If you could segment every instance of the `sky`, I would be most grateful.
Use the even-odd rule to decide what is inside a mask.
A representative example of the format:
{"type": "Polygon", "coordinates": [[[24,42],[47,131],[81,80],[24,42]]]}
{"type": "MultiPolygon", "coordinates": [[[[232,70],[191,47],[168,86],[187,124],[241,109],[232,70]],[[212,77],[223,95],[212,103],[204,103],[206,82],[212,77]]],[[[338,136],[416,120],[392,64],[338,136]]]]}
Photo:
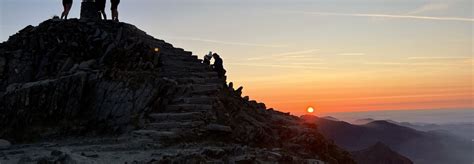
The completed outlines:
{"type": "MultiPolygon", "coordinates": [[[[218,52],[223,58],[229,82],[234,82],[234,86],[244,86],[244,94],[275,109],[298,115],[305,113],[307,107],[313,106],[317,114],[344,112],[384,110],[437,109],[474,109],[473,100],[473,25],[474,21],[472,0],[264,0],[122,0],[119,8],[121,21],[133,24],[155,37],[192,52],[200,58],[209,51],[218,52]]],[[[45,20],[61,13],[62,8],[60,0],[0,0],[0,41],[6,41],[8,37],[28,25],[36,25],[45,20]]],[[[75,0],[70,17],[79,17],[79,1],[75,0]]]]}

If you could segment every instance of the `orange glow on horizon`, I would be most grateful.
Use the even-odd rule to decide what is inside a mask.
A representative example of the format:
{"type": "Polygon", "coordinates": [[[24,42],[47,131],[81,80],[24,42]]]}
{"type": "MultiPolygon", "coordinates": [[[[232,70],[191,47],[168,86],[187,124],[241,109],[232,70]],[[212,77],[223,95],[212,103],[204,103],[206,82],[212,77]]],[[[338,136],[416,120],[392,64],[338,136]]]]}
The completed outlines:
{"type": "Polygon", "coordinates": [[[308,75],[294,75],[290,74],[280,77],[272,77],[268,79],[254,79],[243,76],[242,85],[245,86],[244,95],[248,95],[253,99],[264,103],[269,107],[296,115],[302,115],[310,113],[308,110],[308,104],[313,104],[318,106],[318,110],[314,110],[311,114],[321,115],[338,112],[350,112],[384,110],[401,110],[424,109],[474,109],[472,80],[470,76],[466,76],[469,72],[459,73],[445,72],[434,75],[430,74],[422,76],[419,72],[411,72],[407,71],[404,75],[394,74],[389,74],[349,75],[345,74],[328,76],[323,73],[316,75],[312,74],[308,75]],[[365,76],[365,80],[360,78],[365,76]],[[306,109],[304,112],[300,109],[306,109]]]}

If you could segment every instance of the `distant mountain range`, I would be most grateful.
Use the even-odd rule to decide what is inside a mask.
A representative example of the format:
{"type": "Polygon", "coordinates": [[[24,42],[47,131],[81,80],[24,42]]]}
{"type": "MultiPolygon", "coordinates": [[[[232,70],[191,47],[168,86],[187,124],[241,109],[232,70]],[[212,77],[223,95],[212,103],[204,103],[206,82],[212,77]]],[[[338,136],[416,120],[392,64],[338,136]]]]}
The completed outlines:
{"type": "Polygon", "coordinates": [[[362,124],[357,125],[342,121],[337,121],[333,119],[320,118],[315,116],[306,115],[301,117],[309,122],[315,122],[323,135],[328,138],[334,140],[336,144],[350,151],[354,151],[361,150],[380,142],[385,144],[397,152],[407,157],[417,164],[444,164],[448,163],[465,164],[471,164],[473,160],[474,148],[472,141],[467,139],[444,133],[429,131],[430,132],[421,131],[408,127],[402,126],[394,121],[376,120],[367,119],[356,121],[362,124]],[[368,122],[362,125],[363,121],[368,122]]]}
{"type": "MultiPolygon", "coordinates": [[[[474,139],[474,122],[456,123],[446,123],[442,124],[426,123],[414,122],[416,123],[408,122],[398,122],[391,120],[384,120],[391,123],[421,131],[437,133],[442,133],[454,135],[466,139],[470,140],[474,139]]],[[[363,125],[377,120],[370,118],[362,118],[364,119],[359,119],[349,122],[356,125],[363,125]]],[[[336,118],[331,116],[325,116],[324,119],[335,120],[339,121],[340,120],[336,118]]]]}
{"type": "Polygon", "coordinates": [[[399,125],[409,127],[417,130],[424,131],[428,131],[440,133],[446,133],[454,135],[461,137],[465,139],[472,140],[474,139],[474,123],[460,123],[440,124],[433,124],[419,123],[415,123],[401,122],[403,123],[399,123],[399,125]]]}

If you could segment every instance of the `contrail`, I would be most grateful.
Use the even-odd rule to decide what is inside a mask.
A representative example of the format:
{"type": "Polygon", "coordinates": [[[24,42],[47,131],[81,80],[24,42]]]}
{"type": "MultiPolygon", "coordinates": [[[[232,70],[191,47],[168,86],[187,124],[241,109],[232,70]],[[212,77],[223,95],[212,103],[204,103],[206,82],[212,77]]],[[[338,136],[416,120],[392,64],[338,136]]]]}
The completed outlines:
{"type": "Polygon", "coordinates": [[[382,14],[376,14],[356,13],[342,13],[322,12],[305,12],[295,11],[291,11],[289,12],[296,13],[311,14],[316,15],[320,15],[339,16],[343,16],[362,17],[370,17],[389,18],[393,18],[412,19],[431,20],[451,21],[474,22],[474,18],[454,17],[440,17],[426,16],[406,15],[402,15],[382,14]]]}

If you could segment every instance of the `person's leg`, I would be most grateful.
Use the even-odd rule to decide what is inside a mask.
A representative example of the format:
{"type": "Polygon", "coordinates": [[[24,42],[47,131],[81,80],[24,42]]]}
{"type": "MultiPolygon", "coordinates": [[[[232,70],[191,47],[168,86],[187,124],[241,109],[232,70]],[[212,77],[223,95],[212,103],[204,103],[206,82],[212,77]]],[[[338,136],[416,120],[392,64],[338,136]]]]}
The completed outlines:
{"type": "Polygon", "coordinates": [[[107,18],[105,10],[106,4],[106,0],[96,0],[96,2],[98,5],[98,9],[100,13],[98,14],[104,19],[102,20],[107,20],[107,18]]]}
{"type": "Polygon", "coordinates": [[[119,17],[119,13],[117,9],[115,10],[115,14],[116,18],[115,16],[115,21],[119,22],[119,18],[118,20],[119,17]]]}
{"type": "Polygon", "coordinates": [[[117,21],[118,17],[118,13],[117,9],[112,9],[112,20],[117,21]]]}
{"type": "Polygon", "coordinates": [[[61,15],[61,19],[63,19],[65,16],[66,9],[66,5],[64,3],[63,6],[63,11],[61,15]]]}
{"type": "Polygon", "coordinates": [[[101,12],[104,19],[105,20],[107,20],[107,16],[105,11],[103,9],[101,12]]]}
{"type": "Polygon", "coordinates": [[[64,15],[65,19],[68,19],[68,15],[72,6],[72,4],[67,4],[65,8],[65,15],[64,13],[65,17],[64,15]]]}
{"type": "Polygon", "coordinates": [[[112,16],[112,20],[119,22],[117,21],[119,21],[118,18],[118,9],[117,9],[120,2],[119,0],[111,0],[111,6],[112,16]]]}

